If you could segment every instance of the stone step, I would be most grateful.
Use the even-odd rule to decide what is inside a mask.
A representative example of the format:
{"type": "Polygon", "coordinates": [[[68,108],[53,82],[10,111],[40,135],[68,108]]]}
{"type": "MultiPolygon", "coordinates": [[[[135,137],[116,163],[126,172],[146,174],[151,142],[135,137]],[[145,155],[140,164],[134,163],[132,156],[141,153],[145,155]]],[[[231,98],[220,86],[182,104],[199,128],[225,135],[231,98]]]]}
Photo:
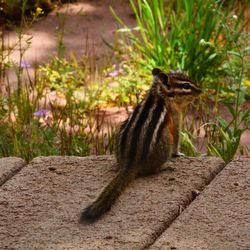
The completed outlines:
{"type": "Polygon", "coordinates": [[[170,172],[165,171],[156,175],[136,179],[129,185],[109,212],[101,219],[94,224],[82,225],[78,223],[79,215],[83,208],[96,198],[103,188],[114,176],[117,171],[113,165],[114,161],[113,156],[103,156],[91,157],[40,157],[35,159],[27,166],[0,187],[0,249],[104,249],[142,249],[152,244],[194,198],[194,194],[205,187],[224,166],[219,158],[205,157],[198,158],[182,157],[175,160],[169,164],[176,167],[176,171],[170,172]]]}
{"type": "Polygon", "coordinates": [[[173,223],[156,241],[150,248],[150,250],[155,250],[159,249],[164,250],[172,249],[185,250],[235,250],[250,250],[250,159],[242,159],[231,162],[223,169],[205,189],[173,223]]]}
{"type": "Polygon", "coordinates": [[[8,180],[14,175],[18,172],[25,166],[25,162],[23,159],[16,157],[3,157],[5,158],[0,158],[0,186],[6,182],[8,180]]]}

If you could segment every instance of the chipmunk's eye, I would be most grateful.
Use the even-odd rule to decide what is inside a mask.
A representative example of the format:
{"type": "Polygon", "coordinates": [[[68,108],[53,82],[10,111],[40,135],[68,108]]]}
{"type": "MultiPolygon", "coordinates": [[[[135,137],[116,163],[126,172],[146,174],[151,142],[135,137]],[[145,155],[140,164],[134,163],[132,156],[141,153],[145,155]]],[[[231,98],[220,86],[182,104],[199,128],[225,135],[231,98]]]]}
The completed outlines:
{"type": "Polygon", "coordinates": [[[182,83],[181,86],[183,89],[190,89],[190,84],[188,83],[182,83]]]}

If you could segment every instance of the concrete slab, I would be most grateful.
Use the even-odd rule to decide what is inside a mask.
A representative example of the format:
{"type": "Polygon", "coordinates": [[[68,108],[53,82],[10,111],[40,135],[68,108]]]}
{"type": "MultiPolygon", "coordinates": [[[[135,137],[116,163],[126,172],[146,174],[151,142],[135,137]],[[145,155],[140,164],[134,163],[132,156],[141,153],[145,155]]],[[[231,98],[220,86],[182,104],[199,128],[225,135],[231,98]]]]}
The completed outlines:
{"type": "Polygon", "coordinates": [[[113,156],[101,156],[99,157],[40,157],[35,159],[10,180],[0,187],[0,249],[113,249],[140,249],[151,244],[166,229],[185,207],[192,201],[194,191],[202,189],[223,167],[222,161],[217,158],[193,158],[183,157],[171,162],[178,169],[173,172],[165,172],[149,177],[139,178],[130,184],[110,211],[99,221],[91,225],[81,225],[77,223],[81,210],[93,200],[116,173],[115,165],[112,168],[113,156]]]}
{"type": "Polygon", "coordinates": [[[232,162],[223,169],[203,192],[174,222],[151,247],[150,250],[155,250],[159,249],[163,250],[167,249],[190,250],[213,250],[217,249],[224,250],[250,250],[250,159],[243,159],[232,162]]]}
{"type": "Polygon", "coordinates": [[[3,157],[5,158],[0,158],[0,186],[14,175],[23,167],[25,166],[25,162],[23,159],[16,157],[3,157]]]}

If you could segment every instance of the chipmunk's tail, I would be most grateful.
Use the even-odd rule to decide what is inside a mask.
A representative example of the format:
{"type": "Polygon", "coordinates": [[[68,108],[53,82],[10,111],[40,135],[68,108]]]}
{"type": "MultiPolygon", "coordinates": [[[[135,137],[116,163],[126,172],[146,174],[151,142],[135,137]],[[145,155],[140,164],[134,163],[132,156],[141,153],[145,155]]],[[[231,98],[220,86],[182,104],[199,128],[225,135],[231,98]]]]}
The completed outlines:
{"type": "Polygon", "coordinates": [[[130,182],[136,177],[137,173],[138,172],[134,169],[124,169],[120,170],[116,177],[109,183],[96,200],[90,205],[84,209],[81,215],[79,222],[82,223],[87,222],[92,223],[99,219],[103,214],[109,210],[119,196],[123,190],[128,184],[130,182]]]}

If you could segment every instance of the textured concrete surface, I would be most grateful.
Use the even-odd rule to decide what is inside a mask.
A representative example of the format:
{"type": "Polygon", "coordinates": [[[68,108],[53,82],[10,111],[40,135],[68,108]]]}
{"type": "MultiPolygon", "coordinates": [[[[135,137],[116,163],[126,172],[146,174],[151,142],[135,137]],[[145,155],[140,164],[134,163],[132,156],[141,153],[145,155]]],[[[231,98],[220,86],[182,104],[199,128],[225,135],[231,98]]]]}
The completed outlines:
{"type": "Polygon", "coordinates": [[[79,215],[82,209],[96,197],[115,174],[115,166],[112,167],[113,156],[101,156],[99,157],[41,157],[37,158],[21,171],[0,187],[0,249],[137,249],[141,249],[153,243],[156,239],[172,222],[193,199],[193,193],[197,190],[201,190],[223,167],[221,160],[214,158],[179,158],[173,162],[177,169],[173,172],[165,172],[149,177],[139,178],[130,184],[110,211],[99,221],[91,225],[82,225],[78,224],[79,215]]]}
{"type": "Polygon", "coordinates": [[[25,166],[25,162],[23,159],[15,157],[3,157],[5,158],[0,158],[0,186],[9,179],[15,174],[19,171],[20,171],[21,168],[25,166]]]}
{"type": "Polygon", "coordinates": [[[150,250],[155,250],[159,249],[164,250],[172,249],[185,250],[217,250],[250,250],[250,159],[241,159],[243,160],[233,161],[223,169],[205,189],[201,195],[185,210],[151,247],[150,250]]]}

